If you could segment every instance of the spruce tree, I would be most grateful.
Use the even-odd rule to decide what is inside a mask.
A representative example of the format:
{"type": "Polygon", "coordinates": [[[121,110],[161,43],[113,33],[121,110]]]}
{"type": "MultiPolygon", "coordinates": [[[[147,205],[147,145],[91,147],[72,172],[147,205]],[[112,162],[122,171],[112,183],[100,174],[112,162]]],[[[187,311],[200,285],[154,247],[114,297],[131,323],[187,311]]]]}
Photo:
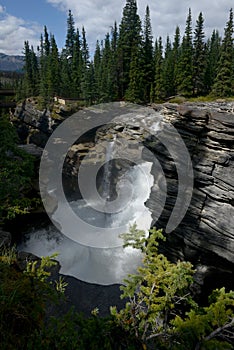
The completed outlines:
{"type": "Polygon", "coordinates": [[[137,13],[137,5],[136,0],[127,0],[124,9],[119,31],[118,50],[118,59],[119,79],[120,85],[119,98],[123,98],[128,87],[130,79],[129,75],[130,71],[131,60],[133,56],[132,54],[141,43],[142,40],[141,35],[141,23],[139,15],[137,13]]]}
{"type": "Polygon", "coordinates": [[[49,37],[48,33],[47,28],[48,27],[44,26],[44,36],[41,36],[40,51],[40,95],[42,96],[43,100],[43,104],[45,107],[48,102],[49,93],[48,89],[49,83],[49,64],[50,50],[51,50],[49,37]]]}
{"type": "Polygon", "coordinates": [[[60,73],[60,66],[58,48],[54,37],[52,34],[51,39],[51,44],[50,42],[51,48],[51,53],[49,57],[49,61],[48,78],[48,92],[49,96],[54,96],[59,94],[60,92],[60,80],[61,82],[60,73]]]}
{"type": "Polygon", "coordinates": [[[46,25],[45,27],[44,25],[44,53],[47,58],[50,54],[50,44],[49,35],[47,29],[46,25]]]}
{"type": "Polygon", "coordinates": [[[196,25],[194,36],[194,45],[193,66],[193,74],[194,94],[200,96],[198,95],[203,95],[206,91],[205,84],[206,62],[206,55],[205,44],[204,40],[205,36],[203,27],[204,25],[204,21],[202,13],[200,11],[200,13],[197,20],[196,25]]]}
{"type": "Polygon", "coordinates": [[[71,73],[72,83],[71,81],[72,87],[72,95],[71,97],[75,98],[79,98],[81,93],[81,89],[82,69],[82,59],[81,44],[79,31],[77,28],[74,41],[72,57],[71,62],[71,73]]]}
{"type": "Polygon", "coordinates": [[[174,93],[172,94],[176,94],[178,93],[179,75],[179,60],[181,52],[180,41],[180,30],[179,26],[177,26],[175,32],[173,46],[172,51],[173,49],[173,87],[174,93]]]}
{"type": "Polygon", "coordinates": [[[220,57],[221,42],[221,38],[218,31],[217,30],[213,30],[212,35],[210,39],[208,39],[206,47],[206,57],[207,55],[206,61],[207,61],[205,78],[206,90],[207,93],[210,93],[212,87],[214,83],[217,72],[218,64],[220,57]]]}
{"type": "Polygon", "coordinates": [[[95,80],[93,63],[91,61],[90,63],[89,49],[88,44],[86,38],[86,32],[84,27],[82,27],[81,51],[82,57],[82,71],[81,86],[82,96],[85,100],[87,104],[90,104],[94,99],[94,84],[95,80]]]}
{"type": "Polygon", "coordinates": [[[74,97],[73,75],[72,73],[73,69],[74,68],[72,63],[73,61],[73,53],[76,37],[75,27],[73,15],[72,16],[71,10],[69,10],[67,20],[67,29],[65,47],[62,51],[61,56],[61,94],[65,97],[74,97]]]}
{"type": "Polygon", "coordinates": [[[126,91],[125,96],[126,100],[130,101],[134,103],[142,103],[143,101],[145,90],[144,92],[145,88],[143,77],[144,72],[142,68],[142,53],[141,48],[136,46],[132,51],[132,55],[131,59],[129,77],[130,79],[128,87],[126,91]]]}
{"type": "Polygon", "coordinates": [[[24,63],[25,61],[24,68],[25,73],[24,78],[24,87],[26,96],[37,96],[39,92],[38,87],[39,79],[39,75],[38,62],[37,57],[32,46],[31,45],[31,49],[29,46],[29,42],[25,40],[24,47],[24,63]]]}
{"type": "Polygon", "coordinates": [[[168,35],[167,38],[165,50],[165,56],[163,64],[163,73],[162,71],[163,77],[163,85],[165,93],[165,97],[169,97],[174,95],[175,94],[174,81],[174,54],[171,43],[168,35]]]}
{"type": "Polygon", "coordinates": [[[117,48],[118,40],[119,36],[117,27],[117,23],[115,22],[113,28],[112,26],[111,34],[111,38],[110,42],[111,46],[111,55],[109,65],[109,71],[111,88],[110,95],[110,100],[113,101],[118,99],[119,93],[119,80],[118,61],[118,57],[117,48]]]}
{"type": "Polygon", "coordinates": [[[68,13],[67,24],[67,30],[65,46],[67,56],[72,56],[73,54],[73,50],[76,38],[75,24],[73,15],[72,14],[70,9],[68,13]]]}
{"type": "Polygon", "coordinates": [[[111,100],[111,93],[112,85],[110,73],[111,58],[112,52],[111,54],[111,49],[110,36],[107,32],[106,37],[104,43],[104,47],[102,52],[101,71],[101,77],[100,84],[101,82],[100,89],[101,89],[100,93],[101,101],[103,102],[107,102],[111,100]]]}
{"type": "Polygon", "coordinates": [[[143,93],[142,100],[146,102],[149,102],[150,98],[150,94],[151,86],[154,80],[154,74],[153,53],[153,39],[151,23],[150,16],[150,11],[148,6],[147,5],[146,10],[144,23],[143,40],[143,49],[142,47],[143,53],[142,57],[143,63],[143,79],[144,89],[143,93]]]}
{"type": "Polygon", "coordinates": [[[165,96],[164,84],[163,77],[163,50],[162,39],[160,36],[158,42],[156,39],[155,48],[155,78],[154,95],[154,99],[155,101],[159,101],[163,99],[165,96]]]}
{"type": "Polygon", "coordinates": [[[218,67],[217,74],[214,85],[212,89],[212,94],[219,97],[225,97],[232,96],[234,92],[233,81],[234,74],[233,73],[233,36],[233,12],[231,8],[230,12],[229,19],[226,26],[221,48],[221,53],[219,62],[218,67]]]}
{"type": "Polygon", "coordinates": [[[177,81],[178,85],[177,87],[178,93],[187,96],[191,96],[193,93],[193,53],[192,30],[192,24],[191,9],[189,9],[189,11],[186,23],[185,33],[183,38],[181,47],[181,51],[177,68],[177,81]]]}
{"type": "Polygon", "coordinates": [[[61,77],[61,96],[69,98],[72,94],[72,86],[71,81],[72,83],[71,70],[71,56],[69,59],[68,57],[65,49],[63,49],[61,55],[61,73],[60,71],[61,77]]]}
{"type": "Polygon", "coordinates": [[[95,88],[95,93],[97,101],[101,100],[100,99],[101,81],[101,73],[102,75],[101,66],[101,50],[99,41],[97,40],[96,44],[96,48],[95,50],[93,63],[94,65],[94,70],[95,88]]]}

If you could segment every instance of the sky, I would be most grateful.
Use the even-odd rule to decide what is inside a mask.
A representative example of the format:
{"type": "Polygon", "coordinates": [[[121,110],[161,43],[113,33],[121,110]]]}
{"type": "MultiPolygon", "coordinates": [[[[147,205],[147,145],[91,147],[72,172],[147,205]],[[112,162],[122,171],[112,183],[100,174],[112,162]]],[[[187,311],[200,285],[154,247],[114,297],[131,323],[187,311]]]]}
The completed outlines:
{"type": "MultiPolygon", "coordinates": [[[[119,25],[122,15],[123,8],[126,2],[125,0],[0,0],[0,52],[8,54],[17,54],[22,55],[25,39],[36,48],[39,43],[40,35],[43,31],[44,24],[47,26],[48,32],[54,34],[59,50],[64,46],[66,34],[66,23],[68,11],[70,8],[74,17],[76,25],[80,31],[84,25],[91,55],[95,47],[96,39],[101,40],[105,38],[105,35],[111,28],[116,20],[119,25]]],[[[143,22],[144,19],[146,5],[149,5],[154,39],[162,35],[164,43],[168,34],[173,39],[176,26],[179,25],[182,36],[189,8],[191,8],[194,28],[199,12],[202,11],[206,23],[204,23],[206,35],[209,36],[213,29],[218,29],[222,35],[223,31],[229,16],[229,10],[233,5],[233,1],[229,0],[188,0],[138,0],[138,12],[143,22]]]]}

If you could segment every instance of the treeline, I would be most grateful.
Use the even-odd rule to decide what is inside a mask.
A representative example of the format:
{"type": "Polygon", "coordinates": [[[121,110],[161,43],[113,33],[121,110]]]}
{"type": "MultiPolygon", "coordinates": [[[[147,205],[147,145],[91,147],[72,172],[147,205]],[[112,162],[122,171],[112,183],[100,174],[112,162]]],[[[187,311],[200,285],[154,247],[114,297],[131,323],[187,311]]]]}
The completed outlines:
{"type": "Polygon", "coordinates": [[[194,30],[192,26],[192,15],[189,9],[184,33],[181,37],[180,28],[176,27],[173,42],[168,36],[164,45],[160,36],[154,44],[151,24],[149,7],[147,6],[143,24],[137,12],[137,4],[135,0],[127,0],[124,8],[120,25],[115,24],[102,42],[97,41],[94,54],[91,59],[84,27],[81,31],[75,28],[73,14],[69,11],[67,21],[67,30],[65,46],[60,53],[58,49],[54,35],[49,35],[46,26],[36,53],[27,41],[24,48],[25,60],[25,76],[21,90],[26,96],[35,95],[41,95],[45,102],[54,95],[85,100],[87,104],[120,100],[127,100],[138,103],[156,102],[175,95],[194,96],[203,96],[211,94],[217,97],[226,97],[234,95],[234,89],[233,80],[234,75],[233,16],[233,10],[230,11],[223,38],[216,29],[210,37],[205,39],[203,14],[199,13],[194,30]]]}

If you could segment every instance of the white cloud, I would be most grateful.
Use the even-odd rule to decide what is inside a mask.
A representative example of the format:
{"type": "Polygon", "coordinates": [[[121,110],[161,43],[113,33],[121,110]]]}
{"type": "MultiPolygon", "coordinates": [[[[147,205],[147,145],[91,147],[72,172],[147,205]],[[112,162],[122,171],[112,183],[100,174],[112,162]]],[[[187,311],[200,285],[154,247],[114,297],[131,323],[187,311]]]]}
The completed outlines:
{"type": "Polygon", "coordinates": [[[42,29],[38,24],[32,23],[27,22],[20,18],[18,18],[7,13],[5,9],[0,5],[0,52],[2,52],[10,55],[13,54],[17,54],[22,55],[24,45],[24,41],[28,40],[31,46],[32,44],[36,50],[36,46],[37,47],[42,29]]]}
{"type": "MultiPolygon", "coordinates": [[[[230,0],[214,0],[211,4],[210,0],[203,0],[202,2],[195,0],[182,0],[178,1],[168,0],[161,1],[149,0],[138,0],[138,8],[142,21],[144,20],[145,10],[148,3],[150,10],[154,38],[162,36],[165,41],[167,34],[173,39],[176,26],[179,25],[181,30],[181,35],[183,35],[184,29],[189,7],[192,9],[193,26],[195,26],[196,20],[200,11],[202,11],[205,19],[205,27],[207,35],[210,35],[213,29],[217,29],[222,33],[229,16],[229,10],[232,5],[230,0]]],[[[103,39],[107,31],[109,31],[115,20],[120,23],[122,15],[122,10],[126,2],[125,0],[78,0],[47,0],[47,2],[58,8],[62,11],[67,13],[70,8],[77,24],[80,30],[84,24],[87,34],[88,42],[92,50],[95,46],[96,39],[103,39]]]]}
{"type": "Polygon", "coordinates": [[[86,31],[88,44],[89,44],[90,48],[94,48],[96,43],[97,39],[101,40],[104,39],[106,33],[110,31],[110,27],[113,26],[115,20],[119,23],[121,16],[123,7],[125,3],[125,0],[112,1],[104,0],[99,0],[95,1],[91,0],[47,0],[47,2],[67,13],[69,9],[71,10],[75,20],[76,24],[81,31],[83,25],[86,31]]]}

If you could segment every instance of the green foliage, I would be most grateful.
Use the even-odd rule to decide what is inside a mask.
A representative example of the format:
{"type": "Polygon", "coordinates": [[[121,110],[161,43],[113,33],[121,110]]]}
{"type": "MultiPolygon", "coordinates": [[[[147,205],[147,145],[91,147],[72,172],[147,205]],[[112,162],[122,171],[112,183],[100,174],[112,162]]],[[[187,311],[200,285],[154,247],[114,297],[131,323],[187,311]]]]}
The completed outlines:
{"type": "Polygon", "coordinates": [[[31,179],[33,176],[33,158],[17,147],[17,135],[15,130],[5,116],[0,116],[0,137],[1,141],[0,150],[0,213],[1,221],[11,218],[18,214],[23,214],[28,212],[31,207],[37,204],[37,200],[35,198],[34,200],[27,198],[26,194],[31,190],[31,179]]]}
{"type": "MultiPolygon", "coordinates": [[[[125,6],[123,10],[123,14],[122,19],[120,24],[119,35],[117,50],[117,60],[119,75],[119,90],[120,94],[119,98],[124,98],[130,81],[130,77],[131,61],[133,57],[133,53],[138,51],[142,45],[141,28],[141,21],[139,16],[137,12],[137,4],[135,0],[127,0],[125,6]]],[[[131,72],[131,75],[134,77],[136,72],[131,72]]],[[[136,70],[136,63],[132,69],[136,70]]]]}
{"type": "Polygon", "coordinates": [[[228,97],[233,95],[233,73],[234,75],[233,66],[233,13],[232,8],[230,11],[229,20],[227,23],[225,30],[224,38],[222,42],[220,58],[218,65],[217,74],[213,88],[212,92],[215,96],[222,97],[228,97]]]}
{"type": "Polygon", "coordinates": [[[201,349],[232,349],[231,344],[227,342],[228,338],[228,333],[233,330],[234,320],[234,291],[226,292],[224,287],[219,290],[214,290],[209,299],[209,306],[195,310],[193,309],[189,311],[184,319],[178,316],[176,318],[173,322],[174,325],[178,334],[178,339],[180,339],[181,347],[180,349],[185,349],[192,344],[196,350],[201,349]]]}
{"type": "Polygon", "coordinates": [[[46,303],[51,302],[57,302],[59,295],[54,289],[52,284],[46,280],[50,275],[48,269],[56,263],[50,257],[44,258],[40,261],[33,262],[27,261],[25,271],[22,270],[17,259],[15,249],[6,249],[5,247],[0,256],[0,337],[1,349],[13,350],[18,349],[26,349],[30,339],[34,339],[34,334],[40,331],[44,326],[46,311],[46,303]]]}
{"type": "Polygon", "coordinates": [[[215,290],[211,295],[207,306],[200,306],[193,300],[190,288],[193,282],[193,268],[189,262],[182,262],[172,263],[163,255],[159,251],[159,241],[165,239],[161,230],[154,229],[150,231],[150,237],[146,237],[145,232],[133,225],[128,233],[122,235],[125,247],[130,246],[135,249],[140,249],[142,253],[142,264],[138,269],[137,274],[129,275],[122,287],[122,296],[126,301],[126,306],[119,311],[115,306],[111,307],[111,316],[106,318],[100,318],[98,307],[92,311],[89,318],[85,318],[80,314],[71,309],[67,314],[60,316],[47,313],[47,305],[56,303],[63,294],[67,283],[61,278],[57,281],[49,281],[50,269],[57,263],[53,260],[57,256],[44,257],[40,260],[24,262],[26,268],[22,271],[22,263],[18,262],[15,248],[8,249],[4,248],[0,254],[0,335],[1,349],[6,350],[10,349],[45,350],[55,349],[94,350],[98,349],[109,350],[161,349],[182,350],[206,350],[233,349],[234,311],[234,291],[227,292],[224,288],[215,290]]]}
{"type": "Polygon", "coordinates": [[[143,25],[137,11],[137,2],[133,0],[126,0],[119,28],[116,23],[106,35],[105,39],[98,42],[93,59],[89,56],[89,49],[84,26],[80,32],[75,26],[73,15],[69,9],[68,16],[65,46],[59,53],[54,36],[48,34],[46,26],[45,26],[37,56],[26,40],[25,45],[25,75],[22,85],[20,82],[17,91],[21,97],[40,94],[43,98],[43,109],[47,106],[51,98],[56,95],[69,98],[74,98],[84,101],[84,105],[125,99],[137,103],[160,102],[172,96],[181,95],[188,97],[203,96],[212,93],[216,97],[229,97],[233,95],[233,41],[232,36],[233,28],[232,9],[222,42],[218,32],[214,30],[211,37],[205,40],[204,31],[204,18],[200,12],[193,32],[192,23],[192,14],[190,8],[187,18],[185,30],[182,40],[180,40],[180,28],[176,27],[174,39],[172,44],[168,36],[164,45],[162,38],[158,39],[153,48],[153,36],[150,18],[150,10],[147,5],[143,25]],[[161,49],[165,45],[165,50],[161,49]]]}
{"type": "Polygon", "coordinates": [[[205,38],[203,24],[204,26],[204,21],[202,13],[200,13],[197,20],[196,24],[194,42],[193,66],[193,84],[194,94],[199,96],[204,94],[207,92],[205,86],[205,81],[206,63],[206,59],[205,55],[206,55],[204,36],[205,38]]]}
{"type": "Polygon", "coordinates": [[[193,280],[193,275],[194,271],[190,262],[182,262],[172,263],[163,255],[158,252],[159,240],[164,239],[161,230],[154,229],[150,231],[150,235],[147,239],[143,231],[137,229],[135,224],[131,229],[129,233],[122,235],[125,245],[141,250],[143,254],[142,266],[138,267],[138,273],[130,276],[124,281],[125,285],[121,287],[122,291],[122,298],[127,299],[125,308],[119,311],[114,307],[111,308],[111,313],[115,319],[118,326],[122,328],[141,342],[143,347],[152,346],[159,349],[174,349],[182,350],[192,349],[196,350],[201,349],[231,349],[232,334],[234,323],[234,291],[226,292],[224,288],[214,291],[209,299],[209,305],[205,307],[200,307],[193,299],[190,291],[193,280]]]}
{"type": "Polygon", "coordinates": [[[189,297],[188,288],[192,281],[192,264],[185,262],[179,262],[176,264],[171,263],[164,255],[158,253],[158,240],[163,239],[162,231],[154,229],[150,231],[150,237],[146,240],[142,231],[138,231],[134,225],[131,230],[131,237],[128,233],[125,238],[125,246],[130,245],[135,248],[141,249],[144,254],[142,266],[138,268],[138,274],[129,276],[124,282],[126,286],[120,287],[123,291],[122,298],[128,298],[129,300],[124,309],[117,313],[115,309],[112,309],[118,321],[121,325],[132,333],[144,343],[152,337],[168,337],[171,327],[168,320],[176,318],[172,316],[179,304],[189,302],[189,297]]]}
{"type": "Polygon", "coordinates": [[[189,11],[186,23],[185,33],[182,42],[180,50],[180,54],[177,67],[178,72],[177,73],[177,93],[187,96],[191,96],[193,93],[193,54],[192,31],[192,25],[191,8],[189,11]]]}
{"type": "Polygon", "coordinates": [[[49,281],[50,273],[50,269],[57,263],[53,260],[57,255],[46,257],[33,261],[24,261],[25,269],[22,271],[22,260],[20,263],[17,258],[16,250],[4,248],[0,253],[0,337],[1,349],[6,350],[24,349],[31,350],[48,350],[53,349],[94,350],[98,349],[109,350],[133,350],[137,348],[137,341],[131,338],[123,330],[119,328],[111,317],[102,319],[98,317],[98,308],[94,309],[89,318],[84,318],[82,314],[75,312],[73,308],[67,313],[61,316],[50,314],[47,313],[47,306],[55,305],[63,296],[66,284],[62,278],[57,281],[49,281]]]}
{"type": "Polygon", "coordinates": [[[158,101],[162,100],[165,96],[164,86],[163,77],[163,51],[162,40],[161,36],[157,42],[156,40],[155,49],[155,79],[154,96],[154,100],[158,101]]]}

